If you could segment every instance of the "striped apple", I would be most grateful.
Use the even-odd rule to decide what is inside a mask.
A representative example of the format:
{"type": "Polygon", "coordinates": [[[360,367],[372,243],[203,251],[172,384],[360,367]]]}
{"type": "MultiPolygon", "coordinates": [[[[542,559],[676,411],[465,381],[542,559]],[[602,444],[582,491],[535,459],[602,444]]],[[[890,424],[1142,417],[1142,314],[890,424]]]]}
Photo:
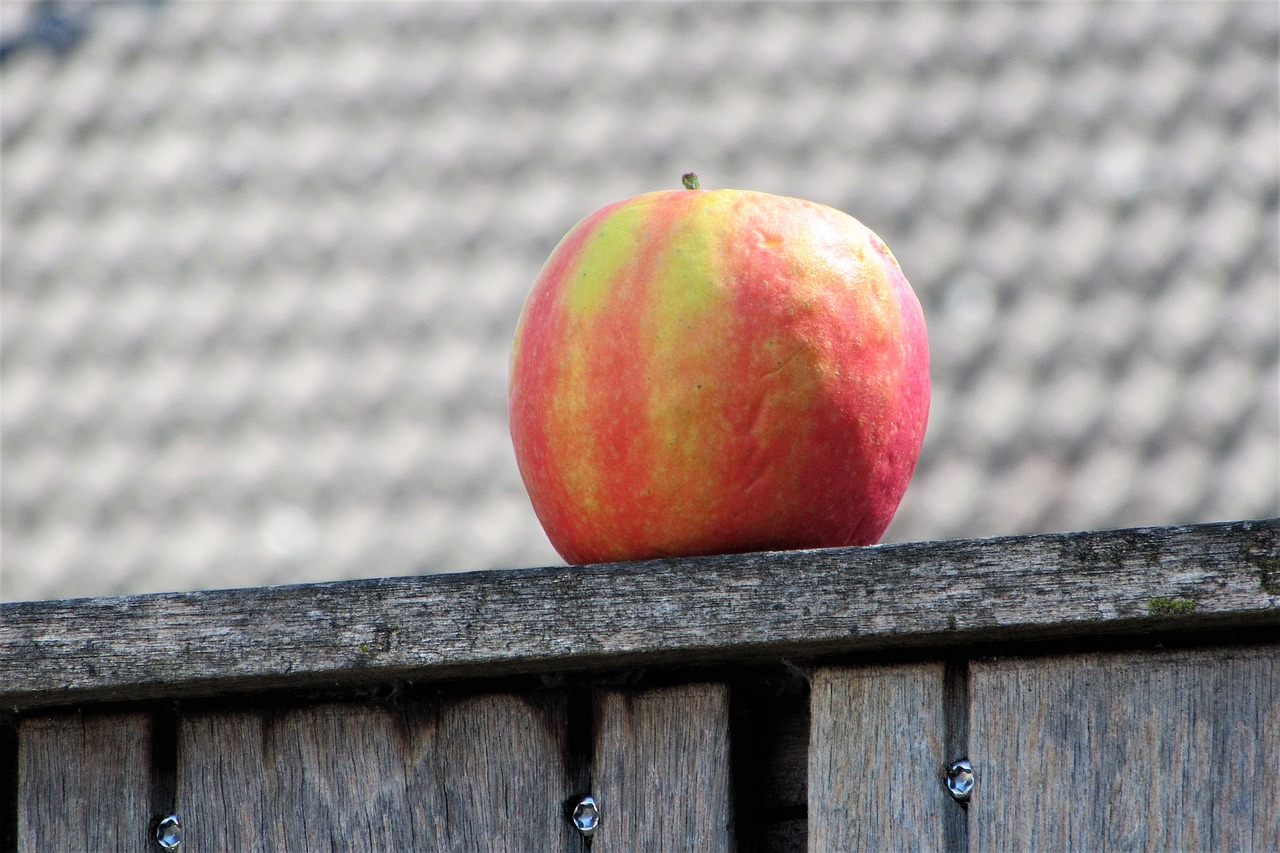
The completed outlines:
{"type": "Polygon", "coordinates": [[[686,189],[648,193],[603,207],[576,225],[553,251],[531,290],[518,321],[510,363],[509,416],[517,463],[537,515],[555,549],[570,563],[867,544],[878,542],[900,503],[918,458],[926,426],[930,392],[926,329],[920,304],[889,249],[873,232],[849,215],[816,203],[758,192],[697,189],[696,177],[686,176],[686,189]]]}

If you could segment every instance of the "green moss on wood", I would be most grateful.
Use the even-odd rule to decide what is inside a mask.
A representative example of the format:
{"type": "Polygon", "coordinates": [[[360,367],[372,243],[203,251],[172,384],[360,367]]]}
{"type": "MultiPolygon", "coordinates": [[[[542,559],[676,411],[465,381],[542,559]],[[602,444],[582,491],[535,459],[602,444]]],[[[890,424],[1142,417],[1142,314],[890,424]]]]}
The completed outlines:
{"type": "Polygon", "coordinates": [[[1254,554],[1249,559],[1258,572],[1260,587],[1265,594],[1273,596],[1280,596],[1280,556],[1269,554],[1258,555],[1254,554]]]}
{"type": "Polygon", "coordinates": [[[1189,615],[1195,611],[1197,602],[1187,599],[1152,598],[1148,602],[1148,611],[1152,616],[1161,617],[1172,617],[1189,615]]]}

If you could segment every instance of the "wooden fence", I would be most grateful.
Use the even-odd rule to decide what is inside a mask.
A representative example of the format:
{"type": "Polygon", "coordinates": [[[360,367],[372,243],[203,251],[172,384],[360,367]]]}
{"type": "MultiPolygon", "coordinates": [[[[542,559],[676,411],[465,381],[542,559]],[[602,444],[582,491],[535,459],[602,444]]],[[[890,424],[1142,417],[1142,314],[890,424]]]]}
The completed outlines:
{"type": "Polygon", "coordinates": [[[181,832],[180,851],[647,851],[1280,850],[1280,520],[390,579],[271,588],[0,605],[0,789],[4,851],[152,851],[181,832]],[[948,766],[967,757],[976,780],[966,803],[947,786],[948,766]],[[599,817],[589,838],[569,821],[575,803],[584,826],[599,817]]]}

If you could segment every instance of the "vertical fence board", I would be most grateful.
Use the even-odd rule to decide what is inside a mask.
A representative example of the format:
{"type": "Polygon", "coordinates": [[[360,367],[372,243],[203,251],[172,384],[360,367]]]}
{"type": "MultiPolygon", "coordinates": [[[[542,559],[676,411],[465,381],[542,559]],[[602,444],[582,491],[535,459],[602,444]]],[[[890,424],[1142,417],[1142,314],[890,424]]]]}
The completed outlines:
{"type": "Polygon", "coordinates": [[[179,726],[179,760],[177,777],[177,801],[184,828],[183,853],[215,853],[226,850],[253,850],[268,846],[277,832],[269,804],[275,796],[275,786],[268,781],[269,757],[266,752],[266,726],[260,713],[232,712],[220,714],[200,714],[184,717],[179,726]]]}
{"type": "Polygon", "coordinates": [[[1250,649],[1183,650],[1157,653],[1107,653],[1051,659],[1009,660],[975,663],[972,672],[972,722],[970,752],[978,779],[969,818],[973,850],[1280,850],[1280,645],[1250,649]]]}
{"type": "Polygon", "coordinates": [[[697,684],[636,691],[603,691],[597,694],[593,792],[601,809],[600,827],[593,844],[596,853],[648,850],[726,853],[734,848],[729,731],[729,689],[725,684],[697,684]]]}
{"type": "Polygon", "coordinates": [[[97,715],[68,714],[24,720],[19,727],[19,850],[23,853],[64,853],[68,851],[112,851],[149,853],[153,850],[154,788],[150,758],[152,722],[149,713],[120,713],[97,715]]]}
{"type": "Polygon", "coordinates": [[[574,840],[560,808],[569,788],[565,773],[565,713],[563,700],[484,695],[440,702],[407,703],[396,709],[354,704],[329,704],[268,715],[244,712],[199,715],[183,720],[180,736],[179,802],[184,818],[187,853],[236,849],[383,851],[389,849],[526,851],[568,849],[574,840]]]}
{"type": "Polygon", "coordinates": [[[813,676],[811,699],[811,731],[808,787],[809,851],[905,850],[926,851],[943,849],[949,811],[958,807],[949,799],[941,780],[945,764],[944,665],[931,663],[906,665],[818,669],[813,676]]]}
{"type": "Polygon", "coordinates": [[[449,703],[441,712],[437,744],[436,785],[442,785],[447,810],[439,850],[547,851],[580,849],[580,843],[562,812],[563,803],[572,791],[567,766],[567,716],[564,696],[558,694],[552,702],[508,696],[482,696],[449,703]]]}

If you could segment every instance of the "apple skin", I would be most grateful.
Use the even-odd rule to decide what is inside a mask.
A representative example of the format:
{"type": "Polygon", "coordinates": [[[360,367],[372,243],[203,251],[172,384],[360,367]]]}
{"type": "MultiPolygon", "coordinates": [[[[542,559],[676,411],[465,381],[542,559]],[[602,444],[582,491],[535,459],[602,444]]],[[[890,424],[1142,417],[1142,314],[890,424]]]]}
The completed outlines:
{"type": "Polygon", "coordinates": [[[878,541],[893,517],[915,467],[925,432],[930,395],[927,333],[920,303],[888,248],[872,231],[845,213],[808,201],[751,191],[687,189],[649,193],[608,205],[578,223],[554,249],[527,298],[517,325],[510,364],[509,417],[517,463],[535,511],[552,545],[569,564],[712,554],[872,544],[878,541]]]}

